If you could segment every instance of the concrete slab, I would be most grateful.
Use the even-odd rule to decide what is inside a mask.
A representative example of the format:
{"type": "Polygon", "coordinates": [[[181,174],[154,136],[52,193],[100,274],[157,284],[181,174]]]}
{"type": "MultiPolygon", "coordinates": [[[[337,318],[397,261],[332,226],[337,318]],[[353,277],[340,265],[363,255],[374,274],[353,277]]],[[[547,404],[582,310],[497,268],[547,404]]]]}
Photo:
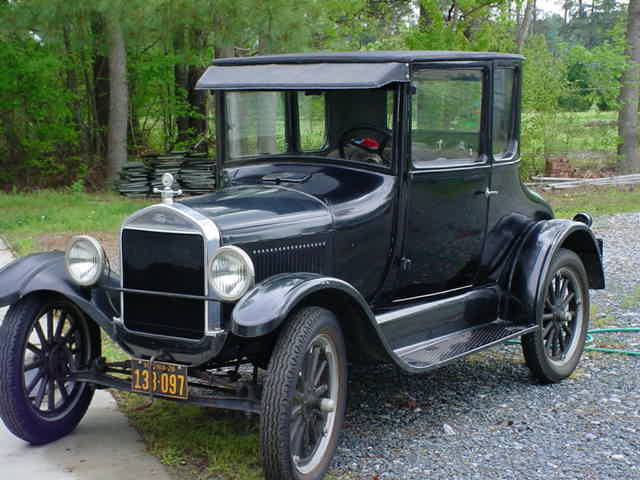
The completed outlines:
{"type": "MultiPolygon", "coordinates": [[[[0,237],[0,268],[8,263],[13,260],[13,255],[12,253],[4,241],[0,237]]],[[[5,307],[0,309],[0,322],[1,322],[8,309],[9,308],[5,307]]]]}
{"type": "MultiPolygon", "coordinates": [[[[139,435],[129,424],[125,416],[117,410],[115,401],[109,392],[100,389],[96,394],[86,416],[72,434],[48,445],[35,447],[29,445],[16,437],[7,430],[4,423],[0,421],[0,479],[73,480],[142,480],[150,478],[157,480],[170,480],[171,477],[157,459],[147,453],[139,435]]],[[[0,238],[0,267],[13,259],[12,253],[0,238]]],[[[0,311],[0,324],[4,313],[0,311]]]]}
{"type": "Polygon", "coordinates": [[[72,434],[60,440],[44,446],[31,446],[12,435],[0,421],[0,476],[5,479],[30,478],[41,480],[141,480],[151,478],[155,480],[167,480],[171,478],[157,459],[145,452],[144,446],[138,434],[128,424],[126,417],[116,409],[116,404],[111,394],[106,391],[97,391],[87,415],[72,434]]]}

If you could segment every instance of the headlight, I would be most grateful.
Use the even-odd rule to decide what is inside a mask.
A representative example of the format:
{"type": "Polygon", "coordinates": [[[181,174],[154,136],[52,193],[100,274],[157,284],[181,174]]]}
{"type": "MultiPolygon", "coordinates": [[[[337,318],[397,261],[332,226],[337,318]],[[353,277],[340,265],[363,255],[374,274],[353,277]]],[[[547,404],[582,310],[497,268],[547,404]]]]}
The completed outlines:
{"type": "Polygon", "coordinates": [[[81,286],[91,286],[98,282],[102,275],[104,270],[105,260],[105,253],[98,241],[91,237],[82,235],[84,236],[76,236],[71,239],[65,254],[65,263],[68,274],[74,282],[81,286]]]}
{"type": "Polygon", "coordinates": [[[253,263],[249,256],[240,248],[233,246],[224,246],[219,249],[209,262],[209,283],[215,293],[221,300],[232,301],[239,299],[254,285],[255,273],[253,263]]]}

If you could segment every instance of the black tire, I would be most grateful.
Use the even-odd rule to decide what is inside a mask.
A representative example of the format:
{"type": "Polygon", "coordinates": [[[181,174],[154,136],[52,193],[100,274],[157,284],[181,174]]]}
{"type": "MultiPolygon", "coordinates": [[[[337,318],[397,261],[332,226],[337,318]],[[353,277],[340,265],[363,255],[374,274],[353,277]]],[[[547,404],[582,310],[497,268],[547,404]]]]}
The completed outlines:
{"type": "Polygon", "coordinates": [[[537,303],[538,318],[536,320],[540,328],[534,332],[523,336],[522,345],[525,360],[533,375],[545,383],[555,383],[569,376],[577,366],[584,348],[589,318],[589,294],[587,274],[580,258],[572,250],[560,249],[555,255],[543,283],[537,303]]]}
{"type": "Polygon", "coordinates": [[[99,356],[100,348],[99,329],[88,321],[83,313],[74,305],[63,298],[45,295],[33,294],[19,301],[10,308],[0,327],[0,386],[0,415],[9,430],[21,439],[35,445],[53,442],[74,430],[87,411],[95,390],[94,385],[66,380],[71,362],[74,368],[86,368],[94,357],[99,356]]]}
{"type": "Polygon", "coordinates": [[[322,478],[327,470],[334,454],[346,407],[347,377],[347,358],[342,331],[333,313],[325,309],[317,307],[306,307],[293,314],[280,334],[271,358],[263,389],[261,424],[261,441],[265,478],[269,480],[309,480],[322,478]]]}

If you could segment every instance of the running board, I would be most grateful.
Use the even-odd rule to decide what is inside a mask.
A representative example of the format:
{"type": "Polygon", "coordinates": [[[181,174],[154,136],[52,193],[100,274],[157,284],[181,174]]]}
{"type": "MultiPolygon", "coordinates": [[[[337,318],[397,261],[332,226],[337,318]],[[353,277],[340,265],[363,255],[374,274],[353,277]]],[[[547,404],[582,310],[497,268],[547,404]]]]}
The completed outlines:
{"type": "Polygon", "coordinates": [[[409,369],[414,371],[418,370],[423,371],[438,367],[457,359],[482,350],[510,339],[536,330],[538,326],[522,326],[510,324],[500,320],[488,324],[452,333],[451,334],[397,349],[394,352],[398,357],[409,369]]]}

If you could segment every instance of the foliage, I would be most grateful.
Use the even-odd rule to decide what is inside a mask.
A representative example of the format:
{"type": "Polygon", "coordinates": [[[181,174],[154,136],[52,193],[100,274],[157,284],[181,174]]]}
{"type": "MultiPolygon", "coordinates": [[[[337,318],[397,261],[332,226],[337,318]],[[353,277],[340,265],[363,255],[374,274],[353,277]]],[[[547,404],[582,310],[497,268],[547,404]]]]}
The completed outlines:
{"type": "MultiPolygon", "coordinates": [[[[247,55],[291,51],[320,50],[432,49],[516,52],[526,0],[241,0],[129,0],[85,2],[81,0],[0,0],[0,189],[68,186],[80,179],[74,188],[100,189],[104,169],[109,111],[108,51],[104,20],[118,10],[126,38],[130,102],[128,142],[130,155],[188,147],[201,136],[213,137],[206,124],[214,115],[211,98],[194,92],[195,80],[215,55],[247,55]]],[[[621,74],[625,66],[624,47],[625,6],[614,0],[595,0],[590,3],[566,1],[564,15],[544,15],[537,10],[523,53],[527,56],[524,90],[523,150],[527,171],[538,171],[544,157],[553,152],[553,112],[558,108],[566,111],[611,110],[616,108],[621,74]]]]}
{"type": "Polygon", "coordinates": [[[515,43],[511,37],[510,30],[513,25],[512,19],[506,14],[511,3],[506,0],[468,0],[458,1],[420,0],[421,17],[416,28],[410,30],[405,37],[406,48],[411,49],[439,50],[512,51],[515,43]]]}
{"type": "Polygon", "coordinates": [[[624,40],[623,26],[619,23],[610,33],[610,38],[592,48],[588,48],[580,44],[559,43],[560,53],[567,70],[567,90],[559,100],[559,106],[566,111],[585,111],[594,106],[601,110],[612,110],[617,109],[617,98],[619,94],[619,84],[621,75],[625,67],[624,40]]]}
{"type": "Polygon", "coordinates": [[[534,174],[541,172],[544,166],[544,161],[555,147],[554,143],[558,138],[557,133],[562,120],[558,114],[558,104],[560,98],[566,90],[566,77],[564,64],[548,48],[544,37],[538,35],[530,38],[524,52],[526,59],[523,76],[523,85],[521,142],[522,162],[521,174],[526,178],[534,174]]]}
{"type": "Polygon", "coordinates": [[[77,141],[77,133],[72,126],[72,117],[68,104],[72,93],[57,89],[59,71],[65,66],[63,60],[53,55],[49,47],[40,43],[34,38],[0,40],[0,133],[0,155],[6,159],[0,172],[0,185],[8,183],[15,176],[30,178],[36,171],[41,175],[71,178],[79,162],[72,161],[62,165],[56,161],[58,155],[71,153],[77,141]]]}
{"type": "Polygon", "coordinates": [[[560,30],[563,40],[571,44],[580,44],[590,49],[607,42],[612,29],[623,22],[625,14],[623,4],[614,0],[593,0],[589,3],[581,1],[576,2],[567,0],[564,6],[567,16],[567,21],[560,30]]]}

